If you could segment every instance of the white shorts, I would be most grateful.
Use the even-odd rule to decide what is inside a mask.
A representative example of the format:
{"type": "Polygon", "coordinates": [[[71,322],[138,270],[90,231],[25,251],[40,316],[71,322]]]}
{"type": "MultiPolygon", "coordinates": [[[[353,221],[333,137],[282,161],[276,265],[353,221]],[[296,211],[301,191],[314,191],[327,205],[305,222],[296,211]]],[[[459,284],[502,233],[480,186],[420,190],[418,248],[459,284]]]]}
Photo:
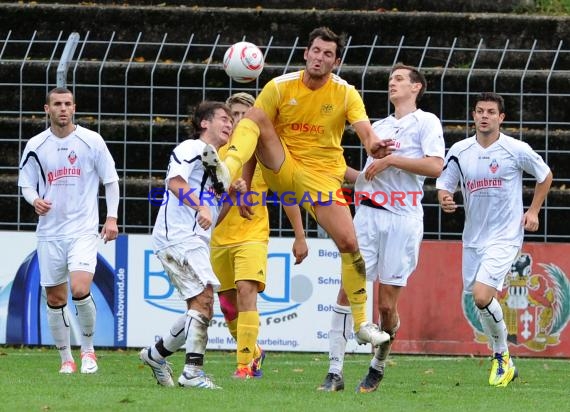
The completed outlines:
{"type": "Polygon", "coordinates": [[[413,217],[399,215],[386,210],[373,208],[363,205],[358,207],[354,219],[354,225],[360,250],[365,262],[368,282],[379,280],[382,284],[398,286],[406,286],[408,279],[417,266],[421,241],[423,237],[423,221],[413,217]]]}
{"type": "Polygon", "coordinates": [[[502,290],[505,278],[510,271],[513,263],[520,253],[520,247],[511,245],[491,245],[480,248],[463,247],[462,267],[464,292],[471,293],[475,281],[479,282],[492,287],[499,291],[502,290]]]}
{"type": "Polygon", "coordinates": [[[207,285],[212,285],[215,293],[221,285],[213,271],[210,261],[210,252],[209,248],[205,243],[201,244],[195,244],[190,245],[178,244],[156,252],[157,257],[161,262],[165,271],[169,277],[170,281],[178,290],[184,300],[192,298],[198,295],[204,291],[207,285]]]}
{"type": "Polygon", "coordinates": [[[99,237],[95,234],[90,234],[78,238],[43,241],[38,241],[37,251],[38,255],[38,261],[40,272],[40,282],[41,286],[48,287],[56,286],[67,282],[69,273],[77,271],[82,271],[94,274],[97,261],[97,246],[99,237]]]}

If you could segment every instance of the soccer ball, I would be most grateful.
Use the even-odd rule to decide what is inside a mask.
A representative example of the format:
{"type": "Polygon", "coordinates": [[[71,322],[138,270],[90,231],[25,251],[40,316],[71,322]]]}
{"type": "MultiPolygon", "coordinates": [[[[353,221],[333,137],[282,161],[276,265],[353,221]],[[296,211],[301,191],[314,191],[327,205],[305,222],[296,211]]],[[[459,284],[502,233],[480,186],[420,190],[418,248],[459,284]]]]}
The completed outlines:
{"type": "Polygon", "coordinates": [[[263,54],[257,46],[248,42],[238,42],[229,47],[224,56],[223,61],[223,67],[227,75],[235,81],[239,83],[248,83],[258,78],[264,67],[264,61],[263,54]]]}

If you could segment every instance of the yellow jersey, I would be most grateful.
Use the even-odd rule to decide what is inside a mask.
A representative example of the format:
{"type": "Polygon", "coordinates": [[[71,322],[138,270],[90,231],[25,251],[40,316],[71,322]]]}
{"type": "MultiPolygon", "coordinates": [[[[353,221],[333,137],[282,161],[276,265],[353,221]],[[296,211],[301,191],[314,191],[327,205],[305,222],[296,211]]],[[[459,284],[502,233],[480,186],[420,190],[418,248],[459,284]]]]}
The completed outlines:
{"type": "MultiPolygon", "coordinates": [[[[254,213],[251,220],[245,219],[240,216],[238,207],[231,207],[224,219],[213,230],[211,241],[211,247],[221,247],[230,246],[253,242],[269,242],[269,219],[265,196],[267,196],[268,187],[263,178],[259,166],[257,166],[254,173],[252,180],[250,192],[258,195],[249,195],[247,199],[249,203],[253,204],[252,209],[254,213]]],[[[229,145],[225,144],[219,151],[219,155],[223,160],[229,145]]],[[[244,199],[240,197],[238,202],[244,202],[244,199]]]]}
{"type": "Polygon", "coordinates": [[[255,106],[264,110],[273,124],[277,134],[288,149],[293,159],[303,166],[317,173],[332,174],[343,178],[346,168],[341,141],[347,121],[352,124],[362,121],[369,121],[362,98],[353,86],[335,74],[331,74],[326,84],[317,90],[311,90],[302,82],[304,70],[277,76],[266,84],[256,99],[255,106]]]}

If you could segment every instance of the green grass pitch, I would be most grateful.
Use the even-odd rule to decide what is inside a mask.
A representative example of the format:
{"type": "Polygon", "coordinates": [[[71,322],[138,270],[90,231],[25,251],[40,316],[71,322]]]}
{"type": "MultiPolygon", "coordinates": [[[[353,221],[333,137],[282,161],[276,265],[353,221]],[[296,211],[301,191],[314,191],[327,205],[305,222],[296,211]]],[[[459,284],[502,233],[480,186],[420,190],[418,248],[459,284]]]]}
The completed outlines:
{"type": "MultiPolygon", "coordinates": [[[[384,380],[377,392],[366,394],[355,393],[355,387],[366,371],[370,357],[366,355],[347,355],[345,366],[345,391],[335,393],[323,393],[316,390],[326,374],[328,366],[327,354],[283,353],[268,352],[264,367],[264,378],[244,381],[232,379],[235,357],[233,353],[221,351],[207,351],[205,369],[223,389],[218,391],[183,388],[165,388],[156,384],[149,368],[142,365],[135,350],[98,350],[99,372],[93,375],[58,375],[59,357],[55,349],[0,347],[0,385],[1,411],[170,411],[271,411],[315,411],[435,411],[550,410],[569,410],[567,381],[570,376],[570,360],[514,358],[521,376],[505,388],[489,387],[487,383],[490,360],[485,358],[393,355],[390,359],[384,380]]],[[[178,352],[171,357],[175,381],[183,368],[184,352],[178,352]]]]}

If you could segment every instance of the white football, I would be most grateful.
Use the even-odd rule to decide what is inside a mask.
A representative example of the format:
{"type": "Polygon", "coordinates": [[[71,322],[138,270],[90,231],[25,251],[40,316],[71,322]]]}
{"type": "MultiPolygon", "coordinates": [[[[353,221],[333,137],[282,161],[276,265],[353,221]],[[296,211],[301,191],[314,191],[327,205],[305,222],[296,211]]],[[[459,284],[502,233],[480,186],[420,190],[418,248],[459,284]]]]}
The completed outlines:
{"type": "Polygon", "coordinates": [[[227,75],[237,82],[242,83],[250,82],[258,78],[262,71],[264,66],[264,59],[263,54],[257,46],[252,43],[246,42],[237,42],[228,48],[223,59],[223,67],[227,75]]]}

